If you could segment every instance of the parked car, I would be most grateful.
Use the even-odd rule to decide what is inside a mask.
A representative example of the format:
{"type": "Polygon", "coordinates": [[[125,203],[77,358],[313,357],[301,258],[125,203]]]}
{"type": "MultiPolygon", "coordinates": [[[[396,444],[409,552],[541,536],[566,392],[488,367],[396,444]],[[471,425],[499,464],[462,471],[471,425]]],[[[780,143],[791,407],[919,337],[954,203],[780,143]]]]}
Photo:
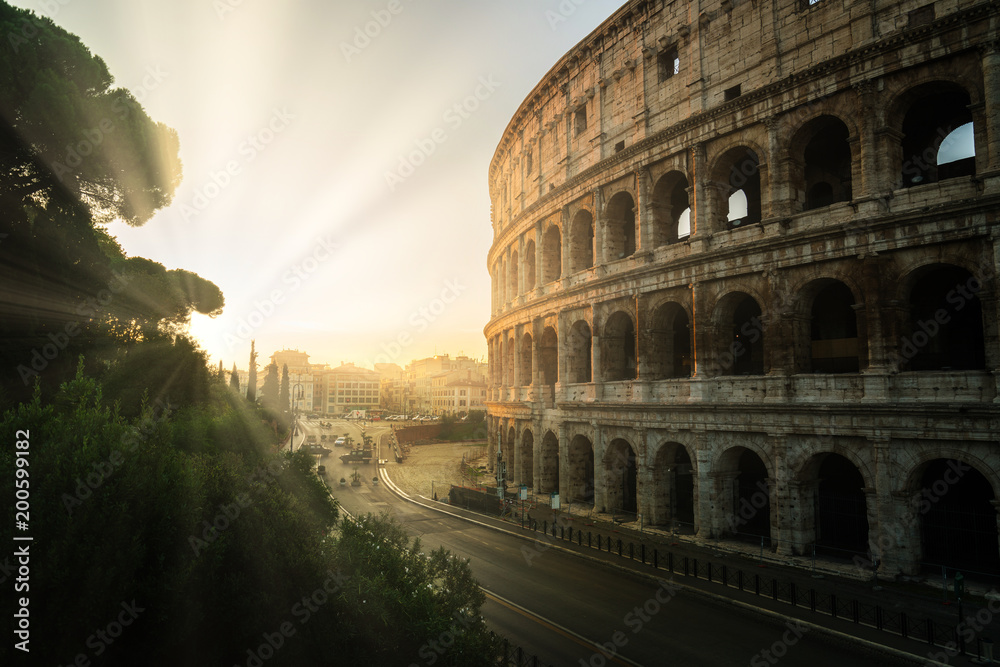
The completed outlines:
{"type": "Polygon", "coordinates": [[[344,437],[340,437],[333,443],[337,447],[341,447],[346,446],[346,441],[344,437]]]}
{"type": "Polygon", "coordinates": [[[318,444],[313,444],[307,443],[301,447],[308,453],[318,456],[325,456],[333,451],[332,450],[322,445],[318,444]]]}

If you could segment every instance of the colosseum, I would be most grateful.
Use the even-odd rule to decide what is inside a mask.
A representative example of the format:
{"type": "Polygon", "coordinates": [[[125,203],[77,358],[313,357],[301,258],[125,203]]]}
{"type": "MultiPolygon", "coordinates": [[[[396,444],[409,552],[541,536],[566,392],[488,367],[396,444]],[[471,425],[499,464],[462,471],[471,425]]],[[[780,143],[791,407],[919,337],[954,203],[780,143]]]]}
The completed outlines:
{"type": "Polygon", "coordinates": [[[997,279],[1000,252],[1000,12],[996,3],[979,0],[716,0],[701,3],[631,0],[558,61],[524,100],[503,134],[488,171],[494,236],[487,263],[493,281],[491,318],[485,329],[490,359],[489,443],[504,459],[508,486],[526,485],[539,495],[559,492],[559,499],[693,534],[790,556],[819,552],[836,559],[872,558],[885,575],[958,568],[974,577],[1000,572],[1000,350],[997,279]]]}

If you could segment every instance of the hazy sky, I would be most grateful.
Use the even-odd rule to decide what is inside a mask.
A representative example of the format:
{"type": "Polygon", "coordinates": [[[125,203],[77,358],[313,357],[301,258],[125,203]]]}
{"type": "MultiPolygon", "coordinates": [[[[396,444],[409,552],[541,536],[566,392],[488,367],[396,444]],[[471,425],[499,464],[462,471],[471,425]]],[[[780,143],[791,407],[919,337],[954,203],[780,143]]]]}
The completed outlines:
{"type": "Polygon", "coordinates": [[[172,202],[141,228],[111,227],[127,253],[193,271],[219,285],[227,299],[224,313],[214,320],[195,315],[192,329],[214,361],[246,368],[251,336],[263,358],[284,347],[308,351],[313,362],[407,362],[439,352],[486,358],[483,328],[489,319],[490,285],[485,258],[491,242],[487,172],[502,132],[523,99],[557,60],[624,3],[620,0],[390,0],[325,2],[316,0],[17,0],[11,3],[50,17],[106,61],[118,85],[131,89],[152,118],[178,130],[185,176],[172,202]]]}

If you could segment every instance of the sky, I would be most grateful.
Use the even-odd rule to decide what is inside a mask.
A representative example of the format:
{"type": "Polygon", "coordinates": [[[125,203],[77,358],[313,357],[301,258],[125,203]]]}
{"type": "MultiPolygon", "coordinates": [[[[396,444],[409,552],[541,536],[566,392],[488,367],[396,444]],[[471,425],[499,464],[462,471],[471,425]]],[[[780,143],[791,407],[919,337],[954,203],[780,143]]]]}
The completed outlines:
{"type": "Polygon", "coordinates": [[[485,262],[492,239],[487,169],[504,130],[522,101],[557,60],[625,3],[621,0],[356,0],[337,2],[310,0],[16,0],[9,3],[51,18],[106,62],[118,85],[132,90],[151,118],[178,131],[184,176],[171,204],[139,228],[114,222],[109,228],[127,253],[195,272],[219,286],[227,304],[217,318],[193,314],[191,331],[215,363],[246,369],[252,338],[262,361],[281,348],[305,350],[313,363],[399,363],[443,353],[486,359],[484,328],[490,316],[490,281],[485,262]]]}

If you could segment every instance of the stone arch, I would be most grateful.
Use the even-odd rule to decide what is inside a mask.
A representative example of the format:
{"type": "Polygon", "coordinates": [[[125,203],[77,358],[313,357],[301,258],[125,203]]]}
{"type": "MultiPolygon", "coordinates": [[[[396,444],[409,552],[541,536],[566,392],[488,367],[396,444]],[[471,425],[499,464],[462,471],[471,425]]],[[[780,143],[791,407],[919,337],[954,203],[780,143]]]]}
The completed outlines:
{"type": "Polygon", "coordinates": [[[998,488],[997,472],[964,452],[949,452],[938,450],[925,454],[923,461],[908,472],[906,489],[914,499],[914,512],[920,535],[921,563],[937,571],[942,566],[970,572],[996,572],[1000,567],[1000,543],[997,524],[998,488]]]}
{"type": "Polygon", "coordinates": [[[605,213],[602,239],[604,263],[609,263],[633,255],[636,250],[636,207],[632,194],[626,191],[620,191],[610,198],[605,209],[605,213]]]}
{"type": "Polygon", "coordinates": [[[568,366],[568,382],[573,383],[588,383],[593,381],[592,368],[592,334],[589,324],[584,320],[576,320],[570,328],[568,339],[565,346],[567,351],[566,362],[568,366]]]}
{"type": "Polygon", "coordinates": [[[688,193],[689,184],[685,173],[672,169],[657,180],[652,192],[652,220],[651,239],[654,247],[675,243],[690,236],[690,203],[688,193]]]}
{"type": "Polygon", "coordinates": [[[866,489],[872,488],[863,471],[846,453],[828,452],[818,452],[808,459],[798,474],[800,496],[797,503],[807,511],[802,513],[805,524],[802,528],[802,538],[806,544],[801,545],[808,549],[808,543],[815,544],[817,549],[841,557],[867,553],[869,545],[869,510],[867,506],[866,489]]]}
{"type": "Polygon", "coordinates": [[[589,210],[581,209],[574,216],[570,224],[569,253],[569,273],[576,273],[594,267],[594,231],[593,216],[589,210]]]}
{"type": "Polygon", "coordinates": [[[800,210],[810,210],[852,199],[852,153],[850,141],[851,133],[845,121],[834,115],[822,114],[803,123],[792,136],[789,147],[789,154],[792,166],[789,174],[790,184],[800,210]]]}
{"type": "Polygon", "coordinates": [[[936,79],[919,82],[896,95],[890,102],[886,124],[899,133],[900,139],[889,146],[890,164],[895,174],[895,187],[910,187],[976,173],[975,157],[970,157],[955,163],[939,164],[938,160],[943,142],[956,129],[974,121],[970,107],[980,96],[974,86],[959,80],[936,79]]]}
{"type": "Polygon", "coordinates": [[[568,467],[569,479],[568,489],[570,502],[594,505],[595,483],[594,446],[588,437],[579,434],[572,437],[568,449],[569,463],[568,467]]]}
{"type": "Polygon", "coordinates": [[[539,452],[539,480],[538,492],[543,493],[559,492],[559,441],[557,436],[549,429],[543,437],[539,452]]]}
{"type": "Polygon", "coordinates": [[[765,359],[763,315],[758,299],[746,292],[734,291],[723,295],[717,303],[713,316],[713,321],[718,331],[716,375],[762,375],[766,369],[765,359]]]}
{"type": "Polygon", "coordinates": [[[558,225],[552,225],[544,232],[542,243],[542,284],[546,284],[557,281],[561,278],[561,233],[558,225]]]}
{"type": "Polygon", "coordinates": [[[771,539],[771,513],[770,482],[773,476],[768,459],[751,443],[729,447],[719,456],[717,466],[717,496],[719,500],[718,507],[723,519],[722,532],[753,540],[761,538],[771,539]]]}
{"type": "Polygon", "coordinates": [[[839,279],[828,277],[818,277],[803,285],[795,297],[795,319],[793,323],[793,345],[795,361],[795,372],[818,373],[855,373],[860,371],[866,346],[858,316],[859,305],[854,288],[839,279]]]}
{"type": "Polygon", "coordinates": [[[692,328],[687,310],[678,303],[668,301],[659,305],[652,311],[649,323],[649,343],[645,359],[650,379],[655,379],[690,377],[692,373],[692,328]]]}
{"type": "Polygon", "coordinates": [[[901,336],[898,349],[900,369],[917,371],[940,370],[983,370],[986,366],[985,330],[982,304],[978,295],[984,286],[980,279],[964,268],[953,264],[928,263],[907,273],[900,282],[904,306],[899,329],[901,336]]]}
{"type": "Polygon", "coordinates": [[[739,145],[728,149],[718,157],[710,171],[710,180],[713,187],[708,188],[712,209],[721,213],[715,229],[729,229],[759,223],[762,219],[762,192],[760,155],[764,152],[747,145],[739,145]]]}
{"type": "Polygon", "coordinates": [[[633,318],[630,313],[619,310],[612,313],[606,320],[601,342],[602,381],[617,381],[635,379],[637,368],[636,332],[633,318]]]}
{"type": "Polygon", "coordinates": [[[629,441],[620,437],[616,437],[608,445],[603,459],[606,511],[618,511],[636,514],[638,506],[638,488],[639,466],[635,448],[629,441]]]}
{"type": "Polygon", "coordinates": [[[670,525],[685,533],[694,532],[695,516],[695,494],[697,473],[695,462],[686,446],[677,442],[669,441],[661,444],[653,457],[652,492],[652,513],[650,523],[662,525],[670,525]]]}

